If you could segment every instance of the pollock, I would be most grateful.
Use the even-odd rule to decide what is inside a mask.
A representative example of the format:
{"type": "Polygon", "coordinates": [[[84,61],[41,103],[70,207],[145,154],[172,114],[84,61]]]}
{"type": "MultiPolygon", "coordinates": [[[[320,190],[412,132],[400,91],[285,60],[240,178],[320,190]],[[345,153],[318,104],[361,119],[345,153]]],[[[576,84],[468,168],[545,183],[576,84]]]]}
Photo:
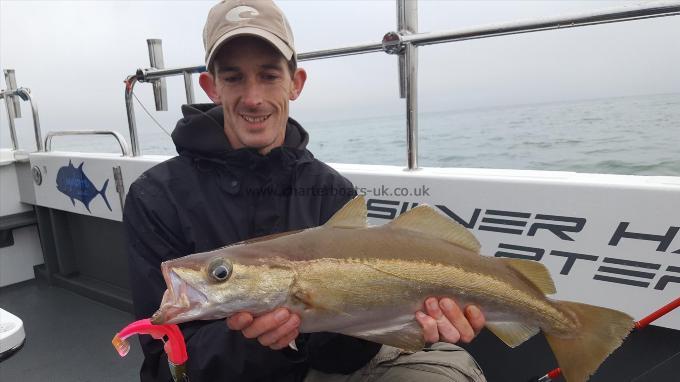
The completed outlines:
{"type": "Polygon", "coordinates": [[[366,224],[367,212],[363,197],[357,197],[348,203],[323,226],[264,237],[239,243],[209,252],[196,254],[162,263],[162,272],[168,288],[152,321],[158,324],[225,318],[243,310],[258,315],[284,306],[301,316],[300,332],[336,332],[410,350],[418,350],[424,346],[422,329],[415,319],[415,312],[422,309],[426,297],[453,297],[459,305],[477,304],[487,319],[486,327],[509,346],[516,347],[542,330],[568,382],[586,381],[612,351],[618,347],[633,327],[633,319],[620,311],[573,302],[552,300],[545,296],[555,293],[555,287],[547,268],[535,261],[480,256],[480,244],[468,230],[425,205],[414,208],[385,225],[370,227],[366,224]]]}

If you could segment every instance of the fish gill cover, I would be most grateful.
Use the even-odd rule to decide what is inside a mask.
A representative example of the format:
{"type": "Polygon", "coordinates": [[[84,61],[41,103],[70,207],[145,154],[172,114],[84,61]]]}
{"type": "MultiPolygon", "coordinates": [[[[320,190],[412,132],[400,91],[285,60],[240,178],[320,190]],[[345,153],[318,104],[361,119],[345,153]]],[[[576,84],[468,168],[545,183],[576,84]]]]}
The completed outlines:
{"type": "Polygon", "coordinates": [[[91,202],[97,195],[101,195],[109,210],[112,211],[110,204],[106,197],[106,191],[109,181],[108,177],[99,191],[83,171],[84,161],[76,168],[70,159],[68,166],[63,166],[58,170],[56,182],[58,190],[69,197],[74,206],[76,199],[82,202],[90,214],[91,212],[89,206],[91,202]]]}

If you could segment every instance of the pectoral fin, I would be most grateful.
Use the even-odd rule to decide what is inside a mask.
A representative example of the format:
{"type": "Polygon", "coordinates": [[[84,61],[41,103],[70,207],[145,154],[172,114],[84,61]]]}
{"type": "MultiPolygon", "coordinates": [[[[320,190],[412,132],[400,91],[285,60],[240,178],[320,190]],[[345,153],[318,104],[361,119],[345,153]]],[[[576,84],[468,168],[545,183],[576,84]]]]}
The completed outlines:
{"type": "Polygon", "coordinates": [[[524,342],[538,333],[540,329],[537,327],[515,322],[487,322],[486,327],[507,345],[513,348],[524,342]]]}
{"type": "Polygon", "coordinates": [[[330,312],[336,315],[345,316],[351,316],[349,313],[339,310],[327,304],[320,303],[319,301],[314,300],[310,294],[303,290],[297,289],[292,293],[291,298],[292,302],[297,304],[301,304],[305,310],[313,310],[319,313],[326,313],[330,312]]]}

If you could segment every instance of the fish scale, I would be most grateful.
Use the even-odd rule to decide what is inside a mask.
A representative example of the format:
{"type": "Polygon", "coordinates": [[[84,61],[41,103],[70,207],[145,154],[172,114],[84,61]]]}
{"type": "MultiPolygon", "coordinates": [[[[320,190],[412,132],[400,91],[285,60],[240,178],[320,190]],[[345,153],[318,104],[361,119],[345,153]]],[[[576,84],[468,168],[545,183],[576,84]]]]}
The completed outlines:
{"type": "MultiPolygon", "coordinates": [[[[294,265],[307,284],[315,280],[315,285],[307,285],[302,288],[328,292],[322,295],[317,294],[319,299],[327,301],[337,295],[342,302],[351,301],[355,305],[378,306],[394,302],[381,298],[383,294],[394,293],[395,289],[401,289],[412,292],[423,299],[431,295],[448,296],[484,307],[493,304],[489,307],[503,306],[505,312],[515,312],[531,317],[534,322],[557,331],[575,330],[577,324],[573,320],[547,301],[536,299],[536,296],[514,288],[508,283],[493,277],[442,264],[396,260],[346,259],[322,259],[294,265]],[[339,268],[353,275],[354,285],[350,288],[345,288],[343,282],[334,282],[332,276],[339,268]],[[392,276],[394,280],[389,283],[373,274],[361,275],[369,270],[373,270],[381,274],[392,276]],[[376,283],[368,282],[362,285],[360,280],[380,280],[376,283]],[[347,268],[343,269],[343,265],[358,265],[362,267],[347,268]],[[371,290],[371,293],[357,293],[365,290],[371,290]],[[356,297],[364,297],[364,300],[357,300],[356,297]]],[[[313,304],[321,306],[328,304],[313,304]]]]}

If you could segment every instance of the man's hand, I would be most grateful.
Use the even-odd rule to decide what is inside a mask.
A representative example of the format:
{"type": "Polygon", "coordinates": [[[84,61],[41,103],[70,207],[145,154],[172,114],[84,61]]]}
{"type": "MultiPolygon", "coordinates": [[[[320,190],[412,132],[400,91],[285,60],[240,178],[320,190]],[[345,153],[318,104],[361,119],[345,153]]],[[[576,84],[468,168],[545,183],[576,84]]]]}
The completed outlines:
{"type": "Polygon", "coordinates": [[[279,350],[286,347],[297,337],[299,333],[298,329],[301,321],[297,314],[291,314],[286,308],[280,308],[255,318],[250,313],[238,313],[234,315],[226,320],[228,327],[233,330],[240,330],[246,338],[252,339],[257,338],[261,344],[275,350],[279,350]]]}
{"type": "Polygon", "coordinates": [[[416,312],[416,318],[422,327],[425,341],[429,343],[441,342],[456,343],[460,341],[464,343],[469,343],[481,330],[485,324],[485,318],[481,311],[477,306],[469,305],[463,311],[451,298],[443,298],[439,300],[433,296],[425,300],[425,314],[421,311],[416,312]]]}

